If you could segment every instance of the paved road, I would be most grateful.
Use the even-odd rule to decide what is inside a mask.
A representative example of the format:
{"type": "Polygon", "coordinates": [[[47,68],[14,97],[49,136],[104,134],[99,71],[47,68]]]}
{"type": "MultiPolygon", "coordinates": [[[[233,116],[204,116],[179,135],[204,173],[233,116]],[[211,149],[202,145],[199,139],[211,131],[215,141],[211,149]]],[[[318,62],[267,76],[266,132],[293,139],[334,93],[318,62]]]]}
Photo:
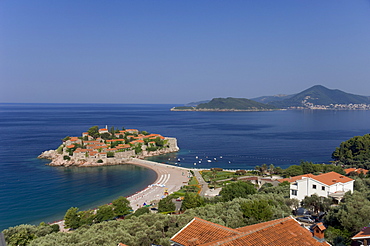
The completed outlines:
{"type": "Polygon", "coordinates": [[[206,192],[207,194],[209,190],[208,186],[208,183],[205,182],[198,170],[193,170],[194,174],[195,178],[196,177],[201,188],[200,196],[205,196],[206,192]]]}

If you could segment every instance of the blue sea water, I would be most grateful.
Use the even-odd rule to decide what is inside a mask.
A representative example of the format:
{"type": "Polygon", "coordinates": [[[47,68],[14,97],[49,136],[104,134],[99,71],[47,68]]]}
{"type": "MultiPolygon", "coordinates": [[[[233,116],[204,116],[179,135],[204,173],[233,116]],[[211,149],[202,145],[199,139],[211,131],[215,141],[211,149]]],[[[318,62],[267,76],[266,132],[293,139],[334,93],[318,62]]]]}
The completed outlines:
{"type": "Polygon", "coordinates": [[[177,138],[180,149],[178,153],[152,158],[152,160],[187,167],[208,168],[212,167],[252,169],[257,165],[270,164],[284,168],[304,160],[327,164],[331,159],[331,153],[342,142],[354,136],[369,133],[370,111],[292,111],[254,112],[170,112],[170,108],[177,105],[129,105],[107,104],[0,104],[0,230],[22,223],[38,223],[42,221],[50,222],[62,218],[66,210],[73,206],[83,209],[93,208],[111,201],[121,195],[126,196],[144,188],[155,180],[156,174],[151,170],[131,165],[84,168],[59,168],[45,165],[48,161],[35,158],[43,151],[57,148],[65,136],[78,136],[92,126],[134,128],[177,138]]]}

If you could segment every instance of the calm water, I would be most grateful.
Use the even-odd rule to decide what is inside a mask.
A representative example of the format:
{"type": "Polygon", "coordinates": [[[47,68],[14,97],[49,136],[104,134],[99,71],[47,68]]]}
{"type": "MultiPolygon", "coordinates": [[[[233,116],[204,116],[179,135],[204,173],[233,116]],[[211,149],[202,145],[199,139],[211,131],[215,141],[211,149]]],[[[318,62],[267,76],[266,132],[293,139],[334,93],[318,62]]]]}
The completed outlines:
{"type": "Polygon", "coordinates": [[[168,109],[176,105],[105,105],[83,104],[0,104],[0,230],[21,223],[35,223],[60,219],[68,208],[75,206],[83,209],[92,208],[108,202],[121,195],[127,196],[153,182],[156,176],[154,172],[147,169],[125,165],[120,166],[89,168],[59,168],[46,166],[47,161],[35,159],[42,151],[57,148],[65,136],[78,136],[92,125],[134,128],[177,138],[181,152],[153,159],[157,161],[189,167],[209,168],[214,167],[252,169],[255,165],[272,164],[285,168],[302,160],[312,161],[318,163],[329,162],[333,150],[343,141],[353,136],[369,133],[370,111],[287,111],[265,112],[172,112],[168,109]]]}

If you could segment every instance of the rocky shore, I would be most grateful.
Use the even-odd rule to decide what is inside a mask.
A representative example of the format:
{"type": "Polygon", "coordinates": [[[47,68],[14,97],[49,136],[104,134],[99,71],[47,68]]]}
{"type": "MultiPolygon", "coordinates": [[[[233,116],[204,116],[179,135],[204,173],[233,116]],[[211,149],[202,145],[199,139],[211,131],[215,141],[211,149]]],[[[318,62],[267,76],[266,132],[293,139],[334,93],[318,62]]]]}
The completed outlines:
{"type": "Polygon", "coordinates": [[[127,157],[121,157],[103,158],[101,163],[98,162],[98,159],[94,158],[87,158],[83,159],[75,158],[71,156],[70,160],[64,159],[63,154],[58,154],[58,150],[50,150],[42,152],[37,158],[44,159],[48,159],[52,161],[46,165],[55,166],[62,166],[67,167],[72,166],[85,167],[100,166],[113,165],[117,165],[124,164],[132,162],[133,158],[142,159],[153,156],[161,155],[169,153],[176,152],[179,150],[177,145],[169,148],[162,149],[154,151],[144,151],[138,155],[127,157]]]}

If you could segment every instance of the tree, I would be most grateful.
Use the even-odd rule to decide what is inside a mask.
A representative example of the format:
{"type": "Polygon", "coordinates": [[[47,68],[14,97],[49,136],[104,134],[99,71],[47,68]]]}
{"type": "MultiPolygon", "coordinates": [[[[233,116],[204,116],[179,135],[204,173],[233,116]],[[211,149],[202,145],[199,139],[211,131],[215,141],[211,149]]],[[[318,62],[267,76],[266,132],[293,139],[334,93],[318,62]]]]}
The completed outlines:
{"type": "Polygon", "coordinates": [[[77,213],[79,209],[76,207],[70,207],[72,208],[68,209],[64,217],[65,223],[66,228],[77,229],[79,227],[80,223],[80,219],[77,213]]]}
{"type": "Polygon", "coordinates": [[[172,212],[176,210],[176,207],[172,200],[172,197],[168,196],[159,201],[158,206],[158,212],[172,212]]]}
{"type": "Polygon", "coordinates": [[[96,212],[95,222],[102,222],[104,221],[113,219],[114,217],[113,207],[109,205],[105,204],[106,205],[99,206],[96,212]]]}
{"type": "Polygon", "coordinates": [[[21,226],[12,227],[3,231],[5,239],[9,246],[24,246],[29,244],[36,237],[35,232],[36,234],[36,226],[28,225],[19,225],[21,226]]]}
{"type": "Polygon", "coordinates": [[[315,172],[314,165],[312,162],[302,161],[301,161],[300,165],[302,168],[303,173],[306,174],[313,173],[315,172]]]}
{"type": "Polygon", "coordinates": [[[231,183],[224,187],[219,194],[222,196],[222,200],[225,201],[230,201],[238,197],[242,197],[246,198],[247,196],[251,194],[255,194],[257,191],[252,183],[248,182],[238,181],[237,182],[231,183]]]}
{"type": "Polygon", "coordinates": [[[90,225],[94,223],[95,218],[95,214],[94,210],[89,210],[85,211],[79,211],[77,214],[80,219],[79,224],[79,226],[88,225],[90,225]]]}
{"type": "Polygon", "coordinates": [[[89,135],[95,139],[99,137],[100,136],[99,132],[99,128],[98,126],[95,126],[91,127],[88,131],[88,135],[89,135]]]}
{"type": "Polygon", "coordinates": [[[264,221],[271,220],[273,215],[272,209],[267,200],[251,200],[250,201],[242,203],[241,205],[241,209],[243,213],[244,216],[249,219],[256,221],[256,223],[264,221]]]}
{"type": "Polygon", "coordinates": [[[332,202],[332,199],[323,197],[319,197],[318,195],[314,194],[310,196],[306,196],[301,202],[302,206],[307,209],[317,214],[319,212],[324,212],[328,211],[332,202]]]}
{"type": "Polygon", "coordinates": [[[150,213],[150,211],[148,207],[144,207],[137,209],[132,215],[132,216],[136,216],[136,217],[140,216],[144,214],[150,213]]]}
{"type": "Polygon", "coordinates": [[[181,210],[185,210],[187,209],[199,207],[203,205],[204,205],[204,199],[197,194],[195,193],[186,193],[184,197],[184,199],[182,203],[181,210]]]}
{"type": "Polygon", "coordinates": [[[295,165],[293,165],[284,170],[284,176],[288,177],[292,176],[296,176],[301,175],[303,174],[303,170],[301,166],[295,165]]]}
{"type": "Polygon", "coordinates": [[[130,205],[130,203],[127,199],[126,197],[120,196],[120,197],[113,201],[112,200],[113,211],[114,209],[114,214],[117,218],[117,216],[121,216],[129,214],[132,209],[130,205]]]}

